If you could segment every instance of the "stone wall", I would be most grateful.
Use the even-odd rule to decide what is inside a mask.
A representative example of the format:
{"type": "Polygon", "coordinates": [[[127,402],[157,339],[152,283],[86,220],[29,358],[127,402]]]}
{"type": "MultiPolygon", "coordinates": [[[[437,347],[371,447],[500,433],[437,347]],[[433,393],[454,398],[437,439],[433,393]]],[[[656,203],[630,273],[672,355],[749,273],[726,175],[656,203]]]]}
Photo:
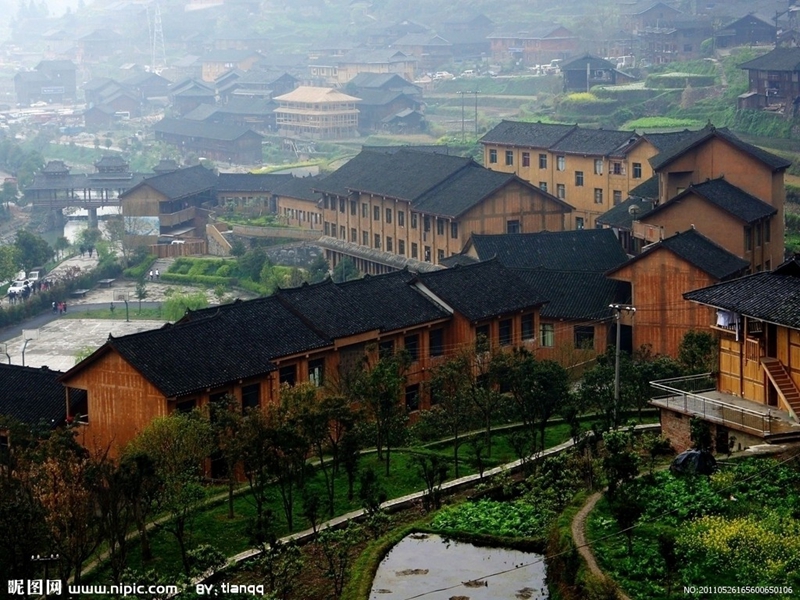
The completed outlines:
{"type": "MultiPolygon", "coordinates": [[[[661,430],[663,436],[669,439],[674,450],[679,453],[692,448],[691,433],[691,416],[661,408],[660,412],[661,430]]],[[[728,438],[734,438],[733,451],[740,451],[755,445],[765,444],[764,440],[754,435],[711,423],[710,428],[713,439],[716,445],[719,431],[727,432],[728,438]]]]}

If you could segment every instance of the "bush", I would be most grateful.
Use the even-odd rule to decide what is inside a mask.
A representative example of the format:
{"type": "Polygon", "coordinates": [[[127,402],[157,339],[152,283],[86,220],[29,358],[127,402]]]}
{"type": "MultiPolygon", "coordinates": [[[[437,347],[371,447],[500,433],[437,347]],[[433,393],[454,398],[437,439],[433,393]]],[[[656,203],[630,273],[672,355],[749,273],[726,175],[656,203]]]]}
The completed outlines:
{"type": "Polygon", "coordinates": [[[182,318],[188,310],[196,310],[208,307],[208,301],[204,292],[196,292],[189,294],[183,294],[179,293],[171,295],[164,303],[163,308],[163,315],[166,320],[171,321],[176,321],[182,318]]]}
{"type": "Polygon", "coordinates": [[[541,511],[535,506],[524,501],[502,502],[491,500],[481,500],[473,503],[465,503],[442,510],[432,521],[432,527],[447,532],[461,532],[508,537],[539,537],[555,514],[549,511],[541,511]]]}
{"type": "Polygon", "coordinates": [[[178,283],[193,284],[198,284],[211,286],[224,285],[222,286],[232,285],[233,281],[233,278],[208,275],[198,275],[186,274],[186,275],[168,272],[161,275],[161,280],[178,283]]]}
{"type": "Polygon", "coordinates": [[[139,261],[123,271],[123,275],[127,278],[138,280],[144,278],[150,266],[157,258],[151,254],[145,254],[139,258],[139,261]]]}
{"type": "Polygon", "coordinates": [[[609,99],[601,99],[589,92],[578,93],[570,94],[561,100],[557,109],[560,114],[595,115],[604,115],[609,114],[616,110],[619,104],[619,100],[609,99]]]}

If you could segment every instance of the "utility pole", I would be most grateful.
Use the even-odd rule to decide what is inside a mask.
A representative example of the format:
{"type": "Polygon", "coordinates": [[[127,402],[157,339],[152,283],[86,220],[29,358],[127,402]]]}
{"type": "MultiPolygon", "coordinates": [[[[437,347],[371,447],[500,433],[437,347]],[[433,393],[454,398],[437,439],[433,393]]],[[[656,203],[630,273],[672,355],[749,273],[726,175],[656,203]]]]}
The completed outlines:
{"type": "Polygon", "coordinates": [[[474,122],[475,136],[477,142],[478,134],[478,94],[481,93],[477,90],[472,92],[475,96],[475,105],[474,122]]]}
{"type": "Polygon", "coordinates": [[[466,142],[465,141],[465,94],[469,92],[460,91],[456,92],[461,96],[462,101],[461,104],[461,123],[462,143],[466,142]]]}
{"type": "Polygon", "coordinates": [[[618,418],[617,416],[620,398],[620,359],[621,349],[620,345],[621,337],[621,312],[626,311],[631,314],[635,314],[636,310],[634,306],[621,304],[610,304],[609,308],[613,310],[616,323],[616,339],[615,362],[614,396],[613,415],[613,426],[615,429],[618,425],[618,418]]]}

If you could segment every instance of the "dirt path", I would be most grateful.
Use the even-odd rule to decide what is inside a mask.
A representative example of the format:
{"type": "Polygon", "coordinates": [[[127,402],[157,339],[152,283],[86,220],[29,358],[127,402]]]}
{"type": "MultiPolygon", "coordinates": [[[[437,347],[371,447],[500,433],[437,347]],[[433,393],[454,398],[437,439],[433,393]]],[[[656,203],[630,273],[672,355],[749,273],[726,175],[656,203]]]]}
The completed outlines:
{"type": "MultiPolygon", "coordinates": [[[[602,492],[598,492],[589,497],[587,501],[580,511],[574,517],[571,527],[572,536],[575,544],[581,556],[585,561],[591,573],[594,575],[605,578],[605,573],[601,570],[589,545],[586,536],[586,521],[589,514],[594,508],[596,504],[602,496],[602,492]]],[[[618,593],[620,600],[632,600],[624,593],[620,589],[618,593]]]]}

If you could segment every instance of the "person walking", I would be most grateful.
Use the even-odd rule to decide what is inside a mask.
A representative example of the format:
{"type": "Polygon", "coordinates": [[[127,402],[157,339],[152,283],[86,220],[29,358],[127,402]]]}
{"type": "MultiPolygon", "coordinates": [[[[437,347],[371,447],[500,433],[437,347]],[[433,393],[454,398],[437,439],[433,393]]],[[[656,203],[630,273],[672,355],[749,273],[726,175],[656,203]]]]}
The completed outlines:
{"type": "Polygon", "coordinates": [[[52,311],[54,315],[57,311],[57,305],[56,301],[53,301],[52,304],[52,311]]]}
{"type": "Polygon", "coordinates": [[[159,269],[156,269],[155,272],[156,280],[160,280],[160,274],[159,269]]]}
{"type": "Polygon", "coordinates": [[[151,282],[153,279],[153,271],[152,268],[149,272],[149,278],[151,282]]]}

